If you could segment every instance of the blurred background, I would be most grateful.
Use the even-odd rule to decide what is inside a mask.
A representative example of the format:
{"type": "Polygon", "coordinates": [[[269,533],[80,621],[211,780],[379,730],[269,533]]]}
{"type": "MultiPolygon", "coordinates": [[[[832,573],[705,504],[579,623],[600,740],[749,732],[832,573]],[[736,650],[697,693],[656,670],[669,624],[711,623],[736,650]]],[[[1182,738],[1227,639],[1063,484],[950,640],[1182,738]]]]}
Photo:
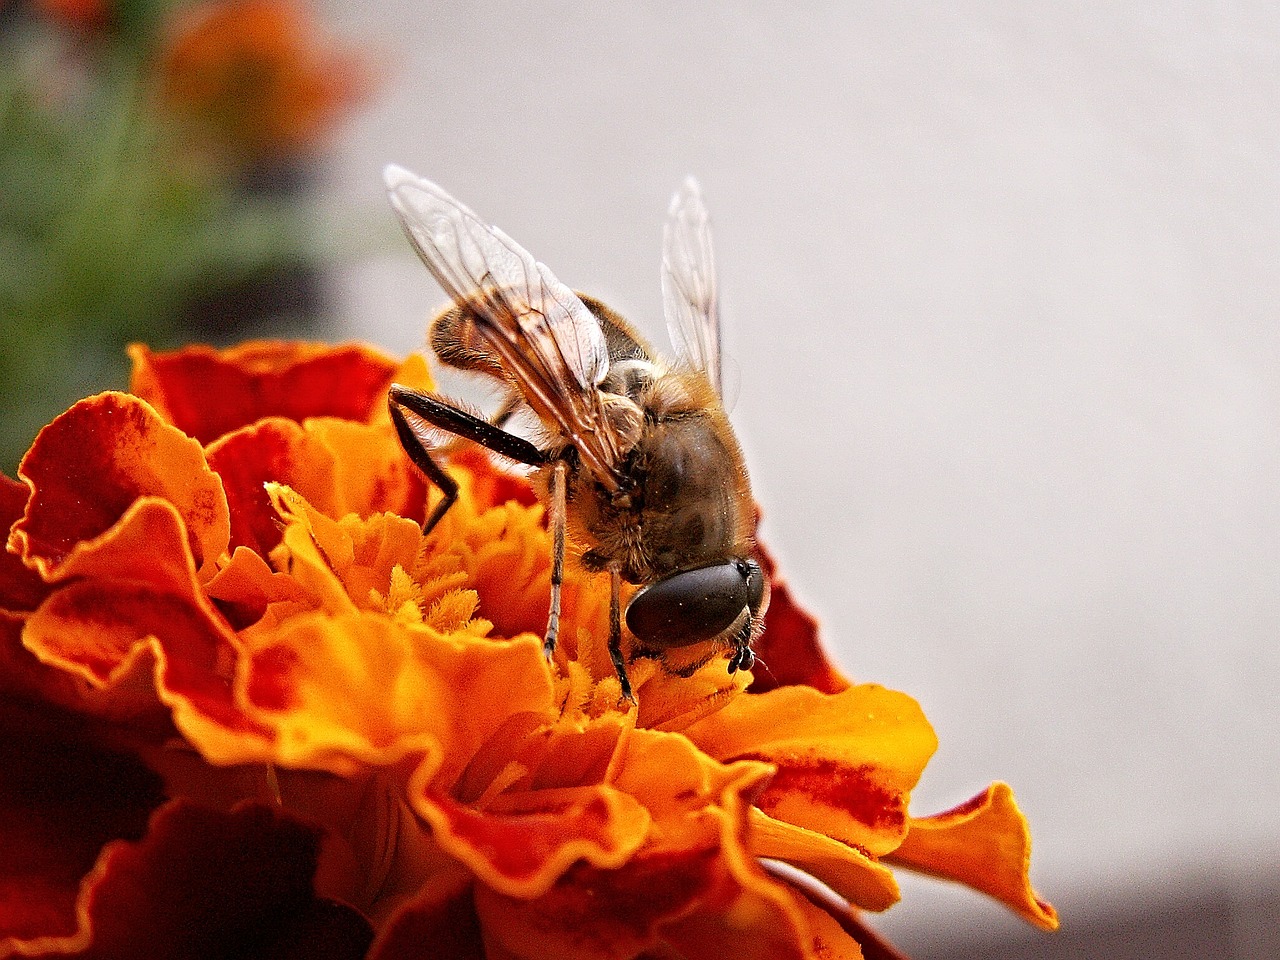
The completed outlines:
{"type": "Polygon", "coordinates": [[[1280,323],[1280,9],[1268,2],[859,3],[742,4],[437,2],[242,4],[229,20],[188,4],[12,1],[0,8],[4,91],[0,270],[3,346],[7,472],[46,413],[40,406],[69,378],[65,399],[122,381],[121,340],[234,339],[256,330],[369,340],[398,353],[422,346],[426,318],[443,297],[403,242],[382,197],[380,167],[393,160],[438,181],[545,260],[564,282],[604,298],[665,347],[658,273],[661,224],[670,193],[686,173],[697,173],[715,219],[732,407],[765,514],[763,536],[848,674],[911,692],[932,720],[942,744],[912,802],[921,815],[956,804],[997,778],[1011,782],[1033,827],[1035,885],[1063,912],[1063,932],[1038,935],[971,893],[916,880],[878,926],[914,957],[1280,957],[1280,323]],[[201,22],[237,77],[174,52],[201,22]],[[248,56],[228,57],[262,8],[290,11],[248,56]]]}

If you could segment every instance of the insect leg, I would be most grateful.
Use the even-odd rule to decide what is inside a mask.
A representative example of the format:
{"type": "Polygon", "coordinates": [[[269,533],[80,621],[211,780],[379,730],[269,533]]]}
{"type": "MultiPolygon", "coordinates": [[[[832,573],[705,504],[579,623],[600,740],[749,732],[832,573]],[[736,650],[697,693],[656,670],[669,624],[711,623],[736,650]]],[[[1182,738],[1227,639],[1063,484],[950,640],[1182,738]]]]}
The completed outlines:
{"type": "MultiPolygon", "coordinates": [[[[415,429],[412,421],[416,420],[474,442],[509,459],[535,466],[547,462],[546,454],[527,440],[504,431],[501,427],[456,407],[432,394],[392,384],[388,392],[389,411],[400,442],[413,463],[443,492],[444,496],[423,524],[423,533],[429,533],[457,498],[458,485],[432,457],[426,444],[415,429]]],[[[503,420],[510,416],[510,411],[504,410],[503,420]]]]}
{"type": "Polygon", "coordinates": [[[621,577],[620,568],[617,563],[611,563],[609,567],[611,582],[610,605],[610,631],[608,643],[609,654],[620,682],[622,694],[626,700],[634,702],[634,696],[626,669],[621,647],[621,612],[620,595],[621,577]]]}
{"type": "Polygon", "coordinates": [[[750,670],[754,664],[755,658],[750,646],[750,642],[755,631],[756,619],[754,615],[749,615],[735,635],[733,650],[727,668],[728,673],[733,674],[739,669],[750,670]]]}
{"type": "Polygon", "coordinates": [[[556,463],[550,478],[549,503],[549,523],[553,537],[550,603],[547,628],[544,643],[544,653],[548,659],[552,656],[558,636],[561,607],[566,528],[566,486],[567,464],[562,460],[556,463]]]}

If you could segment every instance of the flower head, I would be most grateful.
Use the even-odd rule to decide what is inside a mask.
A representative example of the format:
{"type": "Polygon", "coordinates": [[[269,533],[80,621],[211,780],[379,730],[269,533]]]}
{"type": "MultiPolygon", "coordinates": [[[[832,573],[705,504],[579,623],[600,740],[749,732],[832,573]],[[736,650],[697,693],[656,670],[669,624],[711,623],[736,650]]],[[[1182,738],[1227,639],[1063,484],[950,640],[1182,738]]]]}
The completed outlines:
{"type": "Polygon", "coordinates": [[[105,393],[78,403],[42,431],[13,480],[0,481],[0,515],[12,531],[0,567],[0,709],[7,776],[0,788],[0,835],[15,854],[0,864],[0,922],[0,953],[57,951],[109,956],[272,949],[281,944],[334,957],[861,957],[862,917],[899,899],[891,865],[967,882],[1045,928],[1057,919],[1027,884],[1028,831],[1004,784],[936,817],[912,818],[907,801],[937,740],[912,699],[874,685],[851,685],[821,654],[814,625],[777,578],[760,651],[772,670],[757,681],[715,659],[691,671],[657,658],[631,661],[636,703],[624,700],[606,649],[609,584],[580,570],[567,573],[561,643],[551,664],[540,651],[549,589],[550,538],[531,488],[472,452],[449,459],[462,496],[427,537],[419,526],[432,497],[399,449],[383,401],[389,381],[430,386],[420,359],[398,364],[369,349],[255,342],[223,353],[199,348],[159,355],[135,347],[132,394],[105,393]],[[814,898],[771,865],[789,863],[843,899],[814,898]]]}
{"type": "Polygon", "coordinates": [[[293,0],[211,0],[184,11],[175,21],[162,54],[160,72],[162,101],[202,139],[225,150],[250,158],[287,156],[316,147],[340,116],[366,94],[370,81],[366,70],[353,55],[324,44],[305,8],[293,0]]]}

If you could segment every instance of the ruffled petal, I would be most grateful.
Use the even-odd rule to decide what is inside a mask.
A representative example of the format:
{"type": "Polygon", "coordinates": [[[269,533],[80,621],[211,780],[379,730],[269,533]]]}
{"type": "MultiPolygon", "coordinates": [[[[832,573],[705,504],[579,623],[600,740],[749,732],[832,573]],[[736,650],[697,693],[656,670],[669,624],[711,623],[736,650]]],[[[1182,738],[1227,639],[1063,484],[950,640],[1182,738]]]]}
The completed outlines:
{"type": "Polygon", "coordinates": [[[229,432],[268,417],[282,417],[300,422],[309,417],[328,416],[365,422],[384,408],[387,389],[400,368],[396,361],[372,347],[357,345],[334,347],[316,343],[269,341],[251,341],[223,351],[199,345],[168,353],[154,353],[141,344],[129,347],[134,366],[129,390],[148,401],[170,422],[205,445],[229,432]]]}
{"type": "MultiPolygon", "coordinates": [[[[273,483],[265,488],[277,516],[284,522],[283,547],[272,560],[289,570],[291,580],[313,598],[317,607],[333,614],[353,612],[358,609],[376,610],[394,615],[408,602],[416,603],[418,610],[407,618],[417,622],[428,621],[427,601],[440,598],[433,593],[433,583],[412,582],[411,572],[416,571],[424,548],[421,530],[416,522],[393,514],[379,514],[363,519],[352,514],[336,520],[317,509],[295,491],[273,483]],[[399,596],[402,589],[413,595],[399,596]]],[[[449,578],[448,586],[456,587],[466,576],[449,578]]]]}
{"type": "MultiPolygon", "coordinates": [[[[17,553],[0,548],[0,611],[20,612],[34,610],[47,594],[50,589],[36,572],[23,564],[17,553]]],[[[7,538],[10,527],[22,517],[30,494],[30,489],[24,484],[0,473],[0,537],[7,538]]]]}
{"type": "Polygon", "coordinates": [[[231,547],[246,546],[265,556],[280,542],[281,524],[265,487],[267,481],[283,483],[295,489],[318,509],[331,516],[337,513],[335,499],[335,462],[332,452],[294,421],[277,417],[260,421],[222,436],[207,448],[208,463],[222,478],[231,515],[231,547]]]}
{"type": "Polygon", "coordinates": [[[142,843],[114,843],[100,861],[84,890],[80,907],[82,934],[91,941],[85,960],[149,960],[154,957],[194,957],[254,956],[274,960],[303,956],[320,960],[361,960],[373,938],[369,924],[351,908],[317,898],[312,889],[320,842],[317,831],[265,806],[247,806],[227,813],[175,801],[157,812],[142,843]]]}
{"type": "Polygon", "coordinates": [[[272,604],[285,604],[305,605],[311,597],[288,573],[274,571],[260,554],[247,547],[241,547],[234,551],[229,562],[205,585],[206,593],[234,629],[242,630],[259,621],[272,604]]]}
{"type": "Polygon", "coordinates": [[[451,875],[436,877],[413,902],[401,909],[384,927],[366,960],[420,960],[424,956],[449,960],[495,960],[491,955],[487,955],[473,897],[473,878],[469,872],[458,868],[451,875]]]}
{"type": "Polygon", "coordinates": [[[521,791],[479,811],[446,797],[429,796],[419,801],[416,808],[431,825],[435,838],[446,851],[467,865],[486,886],[522,900],[541,895],[574,863],[587,863],[608,869],[623,866],[644,841],[649,825],[649,815],[636,799],[608,785],[598,784],[569,788],[521,791]]]}
{"type": "Polygon", "coordinates": [[[887,860],[891,863],[945,879],[958,881],[992,896],[1038,927],[1051,930],[1058,928],[1058,917],[1053,907],[1036,895],[1030,884],[1029,869],[1031,839],[1026,820],[1018,808],[1008,785],[997,782],[967,802],[935,816],[910,820],[908,836],[887,860]]]}
{"type": "Polygon", "coordinates": [[[232,694],[232,674],[237,645],[233,633],[199,588],[181,519],[170,502],[145,497],[128,508],[118,524],[88,549],[76,549],[60,568],[70,581],[55,591],[27,621],[23,642],[41,659],[102,688],[116,684],[146,657],[155,658],[156,695],[173,709],[176,723],[187,733],[197,726],[213,726],[224,736],[245,736],[257,742],[263,731],[238,708],[232,694]]]}
{"type": "MultiPolygon", "coordinates": [[[[303,423],[307,434],[326,449],[333,459],[333,516],[338,517],[350,513],[364,517],[383,511],[422,522],[427,498],[426,484],[405,455],[389,422],[370,424],[327,418],[312,418],[303,423]]],[[[307,488],[293,484],[282,476],[280,480],[305,493],[307,488]]]]}
{"type": "Polygon", "coordinates": [[[807,932],[790,896],[761,872],[742,844],[746,807],[770,772],[765,765],[747,762],[725,766],[711,760],[678,735],[635,730],[613,764],[612,784],[643,802],[652,820],[646,843],[618,870],[580,862],[567,869],[545,892],[533,899],[515,898],[485,884],[476,888],[475,899],[488,944],[502,955],[529,958],[629,958],[648,951],[709,960],[727,955],[750,958],[806,958],[807,932]]]}
{"type": "Polygon", "coordinates": [[[448,788],[474,753],[511,714],[529,712],[553,716],[552,683],[535,637],[501,644],[475,638],[447,638],[426,627],[407,627],[379,614],[355,613],[340,616],[312,613],[292,617],[277,628],[245,639],[250,645],[241,663],[240,695],[257,718],[276,732],[275,762],[283,766],[323,770],[346,776],[368,765],[383,766],[421,755],[424,759],[415,775],[424,794],[433,781],[448,788]]]}
{"type": "Polygon", "coordinates": [[[226,552],[230,534],[230,520],[220,478],[208,468],[199,444],[162,421],[152,408],[139,399],[121,393],[104,393],[78,403],[42,430],[18,470],[33,491],[24,516],[12,529],[9,548],[16,550],[47,579],[58,577],[61,566],[76,548],[90,549],[94,540],[109,531],[139,497],[154,496],[171,502],[181,517],[192,552],[203,573],[211,575],[217,560],[226,552]]]}
{"type": "Polygon", "coordinates": [[[773,818],[801,826],[858,848],[872,856],[880,856],[896,848],[906,834],[908,797],[936,746],[936,737],[914,699],[875,685],[862,685],[831,695],[806,686],[785,687],[764,694],[740,696],[720,710],[683,731],[707,753],[722,760],[753,759],[773,764],[778,771],[756,805],[773,818]]]}
{"type": "MultiPolygon", "coordinates": [[[[118,839],[138,839],[145,831],[148,817],[164,800],[162,783],[134,755],[113,744],[110,725],[46,704],[11,695],[13,677],[6,668],[0,702],[0,850],[0,956],[13,951],[34,952],[33,945],[83,945],[85,938],[78,919],[76,905],[82,878],[92,869],[104,845],[118,839]]],[[[6,630],[5,645],[13,659],[15,637],[6,630]]]]}
{"type": "Polygon", "coordinates": [[[816,832],[771,818],[755,809],[751,819],[750,847],[757,856],[786,862],[825,884],[858,908],[877,911],[886,909],[901,899],[898,885],[891,871],[856,848],[816,832]]]}

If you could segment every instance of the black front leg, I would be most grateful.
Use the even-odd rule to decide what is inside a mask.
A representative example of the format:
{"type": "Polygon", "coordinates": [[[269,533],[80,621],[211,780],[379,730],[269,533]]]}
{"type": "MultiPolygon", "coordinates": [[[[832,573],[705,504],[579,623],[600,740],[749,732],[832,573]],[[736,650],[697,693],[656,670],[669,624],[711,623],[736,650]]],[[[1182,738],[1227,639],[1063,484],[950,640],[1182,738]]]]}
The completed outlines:
{"type": "Polygon", "coordinates": [[[388,392],[389,412],[400,442],[409,458],[422,473],[441,490],[444,496],[424,522],[423,533],[429,533],[458,498],[458,485],[432,457],[428,446],[415,427],[415,421],[474,442],[509,459],[537,467],[549,461],[547,454],[528,441],[505,431],[498,426],[453,405],[434,394],[411,389],[398,384],[392,384],[388,392]]]}

